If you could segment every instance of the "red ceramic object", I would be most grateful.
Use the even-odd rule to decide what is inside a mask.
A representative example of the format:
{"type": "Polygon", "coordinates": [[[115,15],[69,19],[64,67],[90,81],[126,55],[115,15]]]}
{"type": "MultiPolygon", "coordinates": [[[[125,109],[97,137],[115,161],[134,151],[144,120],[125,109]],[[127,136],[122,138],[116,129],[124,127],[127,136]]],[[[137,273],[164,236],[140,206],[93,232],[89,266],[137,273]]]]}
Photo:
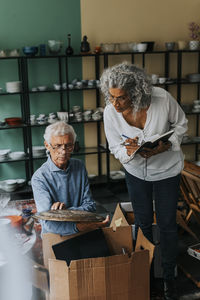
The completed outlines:
{"type": "Polygon", "coordinates": [[[5,121],[8,125],[20,125],[22,123],[22,119],[18,117],[15,117],[11,118],[6,118],[5,121]]]}

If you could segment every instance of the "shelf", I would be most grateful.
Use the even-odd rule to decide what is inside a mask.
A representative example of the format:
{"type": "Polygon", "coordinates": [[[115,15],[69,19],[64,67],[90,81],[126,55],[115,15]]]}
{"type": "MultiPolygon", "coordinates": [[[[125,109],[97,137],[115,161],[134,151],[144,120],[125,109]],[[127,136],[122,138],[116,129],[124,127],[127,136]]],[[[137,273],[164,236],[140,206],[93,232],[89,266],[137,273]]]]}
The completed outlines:
{"type": "Polygon", "coordinates": [[[27,155],[26,157],[24,157],[20,159],[10,159],[8,158],[2,161],[0,161],[0,163],[8,163],[15,162],[24,161],[28,161],[30,159],[27,155]]]}
{"type": "Polygon", "coordinates": [[[97,185],[105,184],[108,183],[108,179],[106,175],[100,175],[102,176],[97,176],[91,179],[89,177],[89,182],[90,186],[97,185]]]}
{"type": "Polygon", "coordinates": [[[136,51],[132,52],[130,51],[116,52],[110,52],[90,53],[82,54],[84,53],[78,53],[71,55],[65,55],[64,53],[58,54],[52,55],[54,54],[48,54],[44,56],[38,55],[30,56],[22,55],[13,57],[9,56],[4,57],[0,57],[0,60],[13,60],[18,59],[16,60],[27,59],[25,60],[34,59],[43,59],[56,58],[54,59],[61,58],[75,58],[92,57],[110,55],[135,55],[161,54],[169,53],[172,54],[196,53],[199,53],[200,51],[200,50],[191,50],[188,49],[184,50],[157,50],[141,52],[136,51]]]}
{"type": "MultiPolygon", "coordinates": [[[[97,87],[84,87],[80,88],[71,88],[61,89],[57,90],[48,88],[46,90],[42,91],[39,90],[35,91],[31,91],[31,90],[28,92],[26,93],[31,94],[46,93],[57,93],[71,91],[75,91],[90,90],[95,90],[100,88],[97,87]]],[[[0,96],[2,94],[1,92],[0,96]]]]}
{"type": "Polygon", "coordinates": [[[200,137],[189,137],[188,140],[185,141],[180,144],[182,145],[186,145],[195,144],[199,144],[200,142],[200,137]]]}
{"type": "MultiPolygon", "coordinates": [[[[71,155],[72,157],[74,156],[89,155],[101,153],[105,153],[109,152],[107,150],[102,148],[103,147],[89,147],[85,148],[80,148],[80,150],[72,153],[71,155]]],[[[33,160],[43,159],[47,159],[47,155],[45,155],[43,156],[34,157],[33,155],[33,160]]]]}
{"type": "Polygon", "coordinates": [[[7,129],[5,130],[10,129],[25,128],[28,126],[26,124],[22,124],[13,126],[10,126],[6,124],[7,125],[1,126],[0,125],[0,130],[4,130],[7,129]]]}
{"type": "Polygon", "coordinates": [[[21,95],[24,93],[22,92],[16,92],[12,93],[4,92],[0,92],[0,96],[11,95],[21,95]]]}
{"type": "Polygon", "coordinates": [[[1,189],[0,190],[0,194],[7,194],[12,195],[19,194],[28,193],[32,192],[32,187],[30,185],[26,185],[22,187],[20,187],[14,191],[12,192],[7,192],[1,189]]]}

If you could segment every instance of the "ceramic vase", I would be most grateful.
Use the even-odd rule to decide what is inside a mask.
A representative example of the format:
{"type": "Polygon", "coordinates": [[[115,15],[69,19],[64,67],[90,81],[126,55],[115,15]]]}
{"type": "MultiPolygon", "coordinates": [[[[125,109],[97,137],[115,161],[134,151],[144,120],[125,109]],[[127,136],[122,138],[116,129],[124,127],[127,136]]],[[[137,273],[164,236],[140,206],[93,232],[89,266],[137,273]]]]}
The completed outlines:
{"type": "Polygon", "coordinates": [[[196,50],[200,49],[199,48],[200,42],[195,40],[191,40],[193,41],[189,41],[189,49],[193,51],[196,50]]]}
{"type": "Polygon", "coordinates": [[[187,42],[183,40],[179,40],[178,43],[178,49],[181,50],[185,50],[187,47],[187,42]]]}

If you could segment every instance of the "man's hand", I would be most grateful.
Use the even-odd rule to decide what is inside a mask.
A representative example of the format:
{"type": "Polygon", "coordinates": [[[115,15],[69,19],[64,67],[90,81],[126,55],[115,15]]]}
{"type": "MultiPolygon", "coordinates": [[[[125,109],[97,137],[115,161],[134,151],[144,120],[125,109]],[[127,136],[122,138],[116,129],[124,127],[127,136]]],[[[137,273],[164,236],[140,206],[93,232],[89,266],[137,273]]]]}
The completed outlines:
{"type": "Polygon", "coordinates": [[[59,210],[57,209],[63,210],[61,209],[66,209],[66,207],[64,203],[60,202],[56,202],[51,206],[51,210],[59,210]]]}
{"type": "Polygon", "coordinates": [[[171,146],[171,142],[164,143],[161,141],[160,141],[158,146],[152,149],[148,148],[143,148],[143,151],[139,152],[140,155],[144,158],[149,158],[154,155],[167,151],[171,146]]]}
{"type": "Polygon", "coordinates": [[[95,222],[89,223],[76,223],[76,226],[77,228],[80,232],[85,231],[95,230],[96,229],[107,226],[110,220],[109,215],[107,215],[105,220],[101,222],[93,223],[95,222]]]}

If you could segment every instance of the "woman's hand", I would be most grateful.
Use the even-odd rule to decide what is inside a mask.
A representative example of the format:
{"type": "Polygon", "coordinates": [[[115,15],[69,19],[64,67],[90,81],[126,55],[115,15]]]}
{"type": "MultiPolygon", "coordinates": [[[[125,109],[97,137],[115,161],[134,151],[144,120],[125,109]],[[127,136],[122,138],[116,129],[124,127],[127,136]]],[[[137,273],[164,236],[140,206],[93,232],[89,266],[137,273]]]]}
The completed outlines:
{"type": "Polygon", "coordinates": [[[130,138],[125,141],[125,146],[127,150],[127,154],[130,156],[139,148],[138,141],[138,137],[134,137],[136,138],[130,139],[130,138]]]}
{"type": "Polygon", "coordinates": [[[169,142],[164,143],[161,141],[160,141],[158,146],[152,149],[148,148],[143,148],[143,151],[139,152],[140,155],[144,158],[149,158],[154,155],[167,151],[171,146],[171,142],[167,141],[169,142]]]}
{"type": "Polygon", "coordinates": [[[57,209],[63,210],[61,209],[66,209],[66,207],[64,203],[60,202],[56,202],[51,206],[51,210],[59,210],[57,209]]]}

